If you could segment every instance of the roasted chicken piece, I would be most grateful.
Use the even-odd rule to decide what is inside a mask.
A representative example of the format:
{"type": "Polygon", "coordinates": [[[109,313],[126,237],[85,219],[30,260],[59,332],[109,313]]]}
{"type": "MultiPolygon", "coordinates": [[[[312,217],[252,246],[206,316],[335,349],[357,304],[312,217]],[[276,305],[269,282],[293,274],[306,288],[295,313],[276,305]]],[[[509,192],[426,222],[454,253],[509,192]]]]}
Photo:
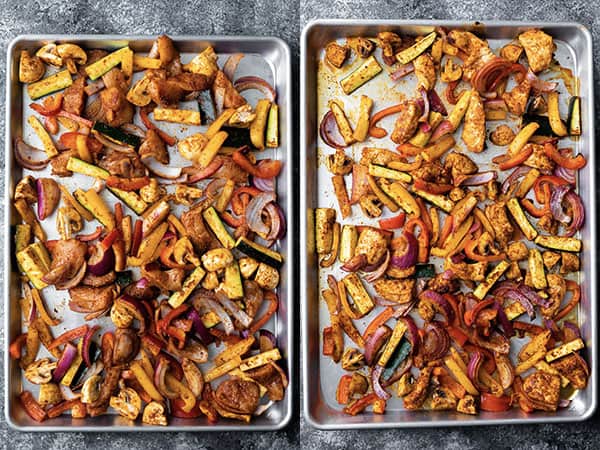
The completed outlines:
{"type": "Polygon", "coordinates": [[[507,216],[505,205],[501,202],[486,205],[485,213],[493,228],[496,236],[496,240],[501,248],[504,248],[511,239],[514,231],[514,229],[507,216]]]}
{"type": "Polygon", "coordinates": [[[471,32],[458,30],[452,30],[448,35],[449,42],[468,55],[463,64],[463,80],[470,81],[474,73],[486,63],[496,58],[496,56],[489,47],[486,41],[480,39],[471,32]]]}
{"type": "Polygon", "coordinates": [[[421,53],[413,62],[414,70],[417,80],[417,88],[423,87],[427,91],[431,90],[435,86],[436,80],[436,71],[433,59],[432,58],[429,53],[421,53]]]}
{"type": "Polygon", "coordinates": [[[140,341],[135,331],[130,328],[118,328],[114,333],[115,337],[112,358],[114,366],[115,365],[125,364],[131,361],[137,354],[139,350],[140,341]]]}
{"type": "Polygon", "coordinates": [[[206,227],[202,215],[203,209],[202,204],[186,211],[181,217],[181,221],[189,234],[189,237],[197,253],[201,255],[207,250],[212,247],[215,239],[206,227]]]}
{"type": "Polygon", "coordinates": [[[260,397],[260,391],[257,383],[251,381],[234,378],[229,380],[223,381],[217,388],[215,392],[214,398],[217,404],[222,408],[230,412],[238,414],[252,414],[258,406],[260,397]]]}
{"type": "Polygon", "coordinates": [[[71,150],[67,150],[59,153],[59,154],[50,160],[50,162],[52,169],[52,175],[63,177],[67,177],[72,175],[72,171],[67,169],[67,165],[68,161],[71,156],[78,156],[75,152],[71,150]]]}
{"type": "Polygon", "coordinates": [[[189,72],[205,75],[211,84],[219,68],[217,63],[218,57],[213,47],[209,46],[203,51],[195,57],[189,63],[184,65],[183,69],[189,72]]]}
{"type": "Polygon", "coordinates": [[[185,273],[183,269],[175,268],[167,270],[162,270],[154,264],[148,264],[150,265],[143,266],[141,271],[142,276],[146,278],[151,286],[157,286],[162,292],[171,291],[177,291],[181,290],[185,276],[185,273]]]}
{"type": "Polygon", "coordinates": [[[460,284],[457,279],[447,274],[442,272],[437,274],[431,279],[427,282],[427,288],[433,290],[441,294],[454,292],[460,289],[460,284]]]}
{"type": "Polygon", "coordinates": [[[146,136],[139,149],[138,152],[141,159],[152,157],[163,164],[169,164],[169,154],[165,145],[165,144],[156,131],[149,129],[146,134],[146,136]]]}
{"type": "Polygon", "coordinates": [[[70,298],[69,307],[72,311],[82,313],[90,313],[86,316],[86,320],[100,316],[109,310],[117,294],[117,290],[114,284],[102,287],[97,287],[79,286],[69,289],[70,298]]]}
{"type": "Polygon", "coordinates": [[[364,254],[367,258],[367,264],[369,265],[379,263],[385,255],[387,250],[388,242],[384,236],[378,229],[370,227],[365,227],[363,231],[359,235],[355,250],[355,255],[364,254]]]}
{"type": "Polygon", "coordinates": [[[84,110],[86,101],[85,84],[85,77],[80,76],[64,91],[63,98],[63,110],[76,115],[81,116],[84,110]]]}
{"type": "Polygon", "coordinates": [[[513,114],[521,116],[524,114],[526,108],[530,93],[531,89],[531,84],[526,78],[509,92],[505,92],[502,96],[502,98],[505,102],[509,111],[513,114]]]}
{"type": "Polygon", "coordinates": [[[559,372],[563,376],[569,380],[573,388],[578,389],[585,389],[587,385],[589,374],[589,368],[585,360],[577,353],[573,353],[551,363],[551,366],[559,372]]]}
{"type": "Polygon", "coordinates": [[[531,143],[527,143],[524,149],[525,151],[529,145],[534,148],[532,153],[523,164],[531,167],[536,168],[543,172],[550,172],[555,168],[555,163],[545,154],[543,145],[531,143]]]}
{"type": "Polygon", "coordinates": [[[404,397],[404,407],[409,410],[413,410],[421,408],[427,396],[428,388],[432,372],[432,367],[424,367],[421,371],[419,376],[414,385],[412,390],[409,394],[404,397]]]}
{"type": "Polygon", "coordinates": [[[561,262],[560,273],[565,274],[573,272],[576,272],[580,270],[580,261],[578,255],[566,252],[562,252],[560,256],[561,256],[561,262]]]}
{"type": "Polygon", "coordinates": [[[326,46],[325,53],[325,57],[328,62],[332,65],[337,68],[341,68],[347,58],[349,54],[349,47],[340,45],[335,42],[331,42],[326,46]]]}
{"type": "Polygon", "coordinates": [[[285,394],[285,389],[287,386],[287,379],[283,373],[282,369],[276,366],[276,363],[272,362],[268,364],[251,370],[246,372],[247,375],[258,383],[266,388],[268,396],[271,401],[279,401],[283,399],[285,394]]]}
{"type": "Polygon", "coordinates": [[[392,141],[397,144],[402,144],[409,140],[413,136],[417,129],[418,125],[418,120],[421,114],[420,109],[414,101],[408,101],[400,112],[394,125],[394,129],[391,136],[392,141]]]}
{"type": "Polygon", "coordinates": [[[548,411],[556,411],[560,397],[560,376],[541,371],[536,371],[523,380],[523,390],[528,397],[535,402],[535,408],[548,411]]]}
{"type": "Polygon", "coordinates": [[[211,87],[213,98],[215,102],[215,109],[219,115],[224,109],[233,108],[235,109],[245,104],[246,100],[237,92],[232,83],[226,76],[223,71],[219,70],[216,74],[214,81],[211,87]]]}
{"type": "Polygon", "coordinates": [[[395,57],[395,54],[400,51],[403,42],[399,35],[395,33],[387,31],[383,31],[378,33],[377,37],[379,46],[382,50],[382,56],[385,63],[390,66],[396,63],[397,61],[395,57]]]}
{"type": "Polygon", "coordinates": [[[211,176],[214,178],[230,179],[238,184],[242,184],[247,183],[248,179],[248,173],[235,163],[230,156],[223,156],[219,155],[214,159],[218,158],[222,162],[221,167],[211,176]]]}
{"type": "Polygon", "coordinates": [[[361,165],[367,166],[371,163],[381,165],[386,165],[392,161],[397,161],[401,160],[401,156],[396,152],[391,151],[383,148],[373,147],[366,147],[362,149],[362,156],[360,162],[361,165]]]}
{"type": "Polygon", "coordinates": [[[112,126],[118,127],[126,123],[131,123],[133,120],[134,110],[134,106],[127,101],[126,96],[129,84],[123,72],[119,68],[114,68],[101,77],[106,87],[99,93],[100,105],[96,120],[101,120],[112,126]]]}
{"type": "Polygon", "coordinates": [[[454,180],[460,175],[468,175],[476,173],[478,169],[477,165],[467,156],[461,153],[451,152],[446,158],[444,163],[444,167],[447,171],[449,170],[451,175],[454,180]]]}
{"type": "Polygon", "coordinates": [[[414,178],[422,179],[422,180],[433,183],[445,184],[450,183],[450,178],[446,169],[439,161],[434,161],[434,162],[422,164],[420,168],[415,170],[411,172],[414,178]]]}
{"type": "Polygon", "coordinates": [[[555,48],[552,37],[540,30],[535,29],[526,31],[518,36],[519,43],[524,47],[530,68],[535,74],[547,68],[550,64],[552,60],[552,56],[555,48]]]}
{"type": "Polygon", "coordinates": [[[44,276],[44,280],[50,284],[60,284],[75,277],[85,264],[87,252],[87,245],[76,239],[70,239],[66,240],[58,240],[51,250],[52,260],[49,272],[44,276]]]}
{"type": "Polygon", "coordinates": [[[98,165],[106,170],[110,171],[110,174],[125,178],[141,177],[146,175],[146,168],[140,160],[137,154],[120,152],[110,149],[105,149],[99,158],[98,165]]]}
{"type": "Polygon", "coordinates": [[[485,279],[485,275],[487,266],[487,262],[479,262],[470,264],[465,262],[453,263],[448,257],[444,263],[444,269],[453,271],[455,277],[463,280],[470,281],[482,281],[485,279]]]}
{"type": "Polygon", "coordinates": [[[399,303],[409,303],[413,298],[413,292],[415,284],[415,279],[379,279],[374,284],[375,292],[387,300],[399,303]]]}
{"type": "Polygon", "coordinates": [[[437,386],[433,391],[431,395],[431,406],[432,410],[452,410],[456,409],[457,405],[457,400],[450,389],[441,386],[437,386]]]}
{"type": "Polygon", "coordinates": [[[462,139],[468,150],[478,153],[483,152],[485,145],[486,134],[485,119],[485,113],[482,100],[477,92],[472,91],[468,107],[465,115],[462,135],[462,139]]]}
{"type": "Polygon", "coordinates": [[[566,281],[559,275],[550,273],[546,275],[548,286],[547,292],[549,297],[550,306],[546,307],[540,307],[540,310],[545,317],[551,319],[556,313],[559,310],[566,293],[566,281]]]}

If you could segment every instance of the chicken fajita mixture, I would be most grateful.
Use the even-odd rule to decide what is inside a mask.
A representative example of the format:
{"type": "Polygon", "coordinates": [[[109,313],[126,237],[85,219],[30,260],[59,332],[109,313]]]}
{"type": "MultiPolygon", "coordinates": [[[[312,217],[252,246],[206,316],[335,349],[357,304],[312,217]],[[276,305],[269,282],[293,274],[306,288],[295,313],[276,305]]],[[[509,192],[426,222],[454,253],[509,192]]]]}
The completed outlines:
{"type": "Polygon", "coordinates": [[[424,36],[403,36],[387,30],[374,37],[349,37],[326,44],[319,70],[319,116],[324,189],[330,189],[333,195],[320,197],[320,207],[315,210],[315,242],[329,324],[321,331],[322,354],[339,365],[335,400],[347,415],[357,415],[367,410],[384,415],[389,402],[398,397],[405,410],[446,410],[475,415],[482,411],[501,413],[516,407],[527,413],[565,409],[576,391],[586,388],[590,373],[576,313],[582,296],[579,281],[581,242],[578,233],[584,223],[584,205],[577,191],[578,171],[586,165],[586,158],[574,150],[582,131],[577,79],[556,61],[554,38],[538,28],[525,31],[499,48],[491,48],[486,39],[466,30],[437,28],[424,36]]]}
{"type": "Polygon", "coordinates": [[[136,53],[127,46],[111,52],[65,43],[50,43],[34,52],[21,52],[18,74],[32,102],[24,107],[26,120],[43,148],[27,144],[25,135],[16,139],[13,153],[24,174],[13,189],[13,204],[22,221],[14,226],[14,246],[20,274],[22,332],[10,345],[10,355],[24,371],[24,388],[19,398],[29,416],[39,422],[68,413],[75,419],[115,412],[129,420],[154,425],[167,425],[172,418],[203,420],[214,424],[222,418],[248,422],[285,397],[288,377],[276,337],[269,329],[279,307],[278,287],[284,259],[277,244],[286,234],[285,216],[276,196],[276,180],[282,169],[282,161],[261,157],[261,151],[279,147],[279,114],[274,87],[258,76],[234,77],[243,54],[230,55],[221,67],[214,49],[209,46],[186,64],[170,37],[160,36],[147,54],[136,53]],[[163,130],[167,121],[188,132],[179,139],[163,130]],[[64,310],[50,309],[49,299],[64,298],[64,310]],[[257,101],[246,100],[246,92],[259,93],[257,101]],[[201,133],[188,131],[191,126],[203,126],[201,133]],[[66,328],[65,319],[80,326],[66,328]]]}

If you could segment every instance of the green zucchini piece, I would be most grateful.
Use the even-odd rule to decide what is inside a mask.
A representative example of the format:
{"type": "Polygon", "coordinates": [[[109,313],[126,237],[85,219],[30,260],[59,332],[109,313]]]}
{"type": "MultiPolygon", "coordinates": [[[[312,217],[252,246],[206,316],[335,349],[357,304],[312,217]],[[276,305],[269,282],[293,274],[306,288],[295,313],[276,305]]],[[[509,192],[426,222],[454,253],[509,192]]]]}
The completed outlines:
{"type": "Polygon", "coordinates": [[[67,169],[73,172],[78,173],[105,180],[109,177],[110,173],[106,170],[75,157],[70,157],[67,163],[67,169]]]}
{"type": "Polygon", "coordinates": [[[281,268],[283,261],[283,257],[278,253],[270,249],[252,241],[251,241],[244,237],[240,237],[235,244],[236,248],[247,255],[257,260],[277,269],[281,268]]]}
{"type": "Polygon", "coordinates": [[[438,34],[434,31],[427,35],[422,39],[414,44],[410,47],[396,54],[396,59],[402,64],[406,64],[410,62],[416,58],[421,54],[427,50],[434,42],[438,34]]]}
{"type": "Polygon", "coordinates": [[[191,293],[199,284],[204,277],[206,273],[202,267],[198,266],[194,270],[186,279],[181,290],[176,292],[172,294],[168,301],[171,307],[176,308],[185,302],[191,293]]]}
{"type": "Polygon", "coordinates": [[[580,136],[582,131],[581,122],[581,99],[577,96],[572,96],[569,103],[568,128],[569,134],[571,136],[580,136]]]}
{"type": "Polygon", "coordinates": [[[342,80],[340,82],[342,89],[346,95],[348,95],[373,78],[383,70],[381,66],[373,56],[370,56],[356,69],[342,80]]]}
{"type": "Polygon", "coordinates": [[[225,274],[224,283],[225,291],[227,295],[230,299],[241,299],[244,297],[244,293],[241,274],[237,261],[235,261],[225,268],[225,274]]]}
{"type": "Polygon", "coordinates": [[[372,163],[370,163],[368,168],[369,174],[375,177],[390,179],[404,182],[409,184],[412,180],[412,176],[407,173],[372,163]]]}
{"type": "Polygon", "coordinates": [[[237,148],[245,146],[249,146],[250,148],[254,148],[254,147],[250,140],[250,132],[248,128],[231,127],[225,126],[220,129],[228,134],[223,146],[228,147],[233,147],[237,148]]]}
{"type": "Polygon", "coordinates": [[[108,125],[101,122],[95,122],[92,131],[99,133],[103,135],[110,140],[118,144],[122,145],[126,145],[136,149],[141,145],[141,137],[126,133],[119,129],[108,125]]]}
{"type": "Polygon", "coordinates": [[[411,346],[410,342],[406,339],[402,339],[401,343],[395,350],[385,368],[382,373],[382,379],[386,381],[391,378],[391,377],[400,365],[409,355],[411,350],[411,346]]]}
{"type": "Polygon", "coordinates": [[[90,65],[85,68],[85,71],[91,80],[95,80],[103,75],[122,62],[124,55],[128,53],[130,50],[128,46],[126,46],[115,51],[111,53],[90,65]]]}
{"type": "Polygon", "coordinates": [[[582,240],[573,237],[559,236],[538,235],[534,241],[537,245],[548,248],[568,252],[580,252],[582,245],[582,240]]]}
{"type": "Polygon", "coordinates": [[[127,270],[120,272],[116,272],[116,282],[119,287],[123,288],[132,283],[133,281],[133,274],[131,270],[127,270]]]}
{"type": "Polygon", "coordinates": [[[268,118],[266,133],[266,146],[270,148],[277,148],[279,145],[279,109],[277,104],[273,103],[270,108],[268,118]]]}
{"type": "Polygon", "coordinates": [[[415,272],[413,276],[415,278],[433,278],[435,275],[435,266],[432,264],[417,264],[415,267],[415,272]]]}
{"type": "Polygon", "coordinates": [[[528,124],[533,122],[538,124],[540,126],[535,133],[536,135],[545,136],[556,136],[551,127],[550,122],[547,116],[544,116],[532,114],[524,114],[522,121],[522,126],[524,127],[528,124]]]}
{"type": "Polygon", "coordinates": [[[132,210],[138,215],[141,215],[148,208],[148,204],[143,200],[140,197],[136,192],[130,191],[126,191],[116,188],[111,187],[107,187],[108,191],[110,192],[122,201],[132,210]]]}
{"type": "Polygon", "coordinates": [[[70,72],[67,70],[63,70],[34,83],[29,84],[27,87],[27,91],[31,99],[34,100],[49,94],[69,87],[72,83],[72,78],[70,72]]]}
{"type": "Polygon", "coordinates": [[[228,249],[234,248],[236,244],[234,240],[226,229],[218,214],[212,205],[203,212],[203,217],[209,227],[223,246],[228,249]]]}

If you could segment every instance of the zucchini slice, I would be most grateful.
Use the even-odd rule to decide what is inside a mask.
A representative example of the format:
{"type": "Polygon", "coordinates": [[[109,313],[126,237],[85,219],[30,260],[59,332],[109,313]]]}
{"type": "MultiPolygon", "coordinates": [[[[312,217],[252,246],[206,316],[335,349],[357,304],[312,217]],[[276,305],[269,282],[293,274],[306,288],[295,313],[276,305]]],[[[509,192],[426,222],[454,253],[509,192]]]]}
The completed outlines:
{"type": "Polygon", "coordinates": [[[581,240],[573,237],[558,236],[538,235],[534,241],[537,245],[548,248],[556,250],[571,252],[580,252],[581,250],[582,244],[581,240]]]}
{"type": "Polygon", "coordinates": [[[236,245],[236,243],[226,229],[223,223],[217,213],[215,209],[211,206],[203,212],[203,217],[209,227],[223,246],[228,249],[233,249],[236,245]]]}
{"type": "Polygon", "coordinates": [[[534,114],[524,114],[522,120],[523,127],[531,123],[538,123],[538,128],[535,133],[536,135],[553,137],[557,135],[553,131],[549,120],[547,116],[545,116],[534,114]]]}
{"type": "Polygon", "coordinates": [[[126,46],[111,53],[85,68],[87,74],[91,80],[95,80],[103,75],[122,62],[123,57],[132,51],[126,46]]]}
{"type": "Polygon", "coordinates": [[[185,302],[191,293],[198,285],[206,273],[202,267],[198,266],[194,270],[186,279],[181,290],[176,292],[172,294],[168,301],[172,308],[176,308],[185,302]]]}
{"type": "Polygon", "coordinates": [[[427,50],[434,42],[438,34],[434,31],[427,35],[422,39],[414,44],[410,47],[396,54],[396,59],[402,64],[406,64],[418,57],[421,54],[427,50]]]}
{"type": "Polygon", "coordinates": [[[84,207],[102,224],[109,230],[115,229],[115,217],[106,204],[98,194],[97,192],[92,189],[85,191],[78,189],[73,194],[79,203],[84,207]]]}
{"type": "Polygon", "coordinates": [[[480,300],[484,299],[487,293],[491,288],[504,273],[510,265],[508,262],[503,260],[490,272],[484,281],[479,284],[473,292],[473,295],[480,300]]]}
{"type": "Polygon", "coordinates": [[[266,139],[266,146],[269,148],[277,148],[279,145],[279,108],[277,104],[273,103],[270,108],[267,122],[266,139]]]}
{"type": "Polygon", "coordinates": [[[140,197],[136,192],[129,191],[125,191],[120,189],[111,187],[106,187],[110,192],[122,201],[132,210],[138,215],[142,215],[148,207],[148,204],[143,200],[140,197]]]}
{"type": "Polygon", "coordinates": [[[567,135],[568,131],[565,125],[560,117],[559,106],[559,96],[558,92],[554,91],[548,94],[548,117],[550,125],[553,131],[557,136],[562,137],[567,135]]]}
{"type": "Polygon", "coordinates": [[[370,56],[356,69],[346,77],[340,81],[340,84],[344,93],[348,95],[373,78],[383,70],[381,66],[373,56],[370,56]]]}
{"type": "Polygon", "coordinates": [[[110,140],[118,144],[122,145],[126,145],[136,149],[140,146],[141,142],[141,138],[137,136],[130,134],[126,133],[119,129],[108,125],[101,122],[95,122],[93,127],[92,132],[100,133],[110,140]]]}
{"type": "Polygon", "coordinates": [[[407,173],[372,163],[369,163],[369,174],[373,176],[378,177],[400,181],[408,183],[412,182],[412,177],[407,173]]]}
{"type": "Polygon", "coordinates": [[[89,163],[80,159],[76,157],[70,157],[67,163],[67,169],[73,172],[79,173],[85,175],[105,180],[109,177],[110,173],[104,169],[89,163]]]}
{"type": "Polygon", "coordinates": [[[225,273],[224,284],[225,292],[228,298],[236,300],[244,298],[244,292],[243,288],[242,279],[239,266],[236,260],[234,262],[225,268],[225,273]]]}
{"type": "Polygon", "coordinates": [[[259,244],[249,240],[244,237],[240,237],[235,244],[235,248],[256,260],[277,269],[281,268],[283,262],[283,258],[281,254],[259,244]]]}
{"type": "Polygon", "coordinates": [[[39,81],[32,83],[27,86],[27,91],[31,99],[34,100],[49,94],[69,87],[73,81],[70,72],[67,70],[63,70],[39,81]]]}
{"type": "Polygon", "coordinates": [[[434,194],[421,190],[413,188],[413,192],[417,195],[421,197],[428,202],[441,209],[447,213],[450,213],[454,207],[455,203],[450,199],[442,195],[434,194]]]}
{"type": "Polygon", "coordinates": [[[538,233],[536,229],[530,223],[521,207],[519,201],[515,198],[511,198],[507,203],[508,209],[515,220],[517,224],[525,236],[529,241],[533,240],[537,237],[538,233]]]}
{"type": "Polygon", "coordinates": [[[201,115],[199,111],[180,109],[155,108],[153,113],[154,115],[154,119],[158,121],[164,121],[174,123],[178,123],[192,125],[201,125],[201,115]]]}
{"type": "Polygon", "coordinates": [[[529,250],[528,266],[532,284],[534,288],[539,290],[547,288],[547,282],[542,256],[539,250],[533,248],[529,250]]]}
{"type": "Polygon", "coordinates": [[[570,98],[569,107],[568,126],[569,136],[580,136],[582,131],[581,120],[581,100],[579,96],[574,96],[570,98]]]}
{"type": "Polygon", "coordinates": [[[45,274],[49,272],[51,262],[50,257],[46,249],[41,242],[36,242],[29,245],[16,254],[16,258],[19,265],[35,288],[40,290],[46,287],[48,285],[41,279],[45,274]]]}

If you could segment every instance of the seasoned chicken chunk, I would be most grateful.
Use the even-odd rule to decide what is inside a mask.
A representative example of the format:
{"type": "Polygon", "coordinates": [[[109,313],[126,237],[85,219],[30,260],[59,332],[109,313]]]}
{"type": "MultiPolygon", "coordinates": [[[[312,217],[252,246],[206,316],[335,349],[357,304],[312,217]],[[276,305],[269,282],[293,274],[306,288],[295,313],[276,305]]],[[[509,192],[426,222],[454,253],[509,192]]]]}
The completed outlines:
{"type": "Polygon", "coordinates": [[[566,282],[562,276],[555,274],[547,274],[547,279],[548,287],[547,292],[549,296],[550,305],[547,307],[540,307],[540,310],[545,318],[552,318],[559,309],[566,293],[566,282]]]}
{"type": "Polygon", "coordinates": [[[505,92],[502,97],[511,113],[520,116],[524,114],[527,104],[531,90],[531,86],[530,82],[525,78],[521,83],[516,86],[509,92],[505,92]]]}
{"type": "Polygon", "coordinates": [[[401,160],[401,156],[396,152],[388,150],[383,148],[369,147],[362,148],[362,156],[360,162],[361,165],[367,166],[371,163],[381,165],[386,165],[392,161],[397,161],[401,160]]]}
{"type": "Polygon", "coordinates": [[[432,367],[426,367],[422,369],[420,374],[412,390],[408,395],[404,397],[404,406],[406,409],[413,410],[418,409],[422,406],[424,401],[427,396],[428,387],[432,372],[432,367]]]}
{"type": "Polygon", "coordinates": [[[435,85],[436,81],[436,72],[433,60],[428,53],[422,53],[413,61],[414,69],[417,80],[417,88],[422,87],[428,91],[432,89],[435,85]]]}
{"type": "Polygon", "coordinates": [[[85,89],[85,77],[80,76],[64,91],[63,98],[63,110],[79,116],[83,113],[86,99],[85,89]]]}
{"type": "Polygon", "coordinates": [[[359,235],[355,250],[355,255],[365,254],[367,258],[367,264],[375,264],[383,258],[387,250],[388,242],[383,235],[378,229],[370,227],[365,227],[363,231],[359,235]]]}
{"type": "Polygon", "coordinates": [[[531,167],[536,168],[544,172],[550,172],[554,169],[555,165],[553,161],[546,155],[544,151],[544,147],[540,144],[528,143],[524,148],[526,151],[529,145],[533,148],[533,152],[527,159],[523,164],[531,167]]]}
{"type": "Polygon", "coordinates": [[[223,109],[234,108],[234,109],[246,104],[246,100],[237,92],[232,83],[220,69],[216,74],[214,81],[211,88],[213,96],[217,105],[217,112],[220,113],[223,109]],[[219,110],[218,106],[222,106],[219,110]]]}
{"type": "Polygon", "coordinates": [[[578,255],[566,252],[561,252],[561,264],[560,273],[565,274],[579,271],[580,267],[580,261],[578,255]]]}
{"type": "Polygon", "coordinates": [[[392,141],[397,144],[402,144],[409,140],[413,136],[417,129],[418,124],[418,120],[421,114],[420,109],[414,101],[410,101],[406,103],[406,106],[400,112],[398,117],[395,122],[394,129],[391,136],[392,141]]]}
{"type": "Polygon", "coordinates": [[[328,62],[332,65],[337,68],[341,68],[348,56],[349,52],[349,47],[340,45],[335,42],[331,42],[326,46],[325,53],[325,57],[328,62]]]}
{"type": "Polygon", "coordinates": [[[453,271],[455,277],[463,280],[472,281],[483,281],[485,278],[485,273],[487,266],[487,262],[480,262],[469,264],[464,262],[456,263],[452,263],[451,258],[446,258],[444,265],[444,269],[447,270],[449,269],[453,271]]]}
{"type": "Polygon", "coordinates": [[[432,410],[454,410],[457,406],[457,400],[449,388],[439,386],[434,389],[431,395],[431,406],[432,410]]]}
{"type": "Polygon", "coordinates": [[[374,284],[375,291],[387,300],[399,303],[407,303],[412,300],[413,296],[412,294],[415,283],[415,279],[406,279],[402,280],[398,279],[379,279],[374,284]]]}
{"type": "Polygon", "coordinates": [[[469,105],[465,114],[463,130],[462,135],[462,139],[468,150],[478,153],[483,152],[485,145],[486,132],[485,123],[485,113],[482,100],[477,92],[473,91],[470,98],[469,105]]]}
{"type": "Polygon", "coordinates": [[[497,127],[490,135],[490,141],[494,144],[499,146],[503,146],[508,145],[514,140],[515,136],[514,131],[507,125],[503,124],[497,127]]]}
{"type": "Polygon", "coordinates": [[[553,53],[555,48],[552,37],[540,30],[529,30],[519,35],[518,39],[520,43],[524,48],[528,60],[529,66],[533,72],[537,73],[547,68],[551,62],[553,53]]]}
{"type": "Polygon", "coordinates": [[[162,164],[169,164],[169,155],[164,142],[163,141],[155,130],[149,129],[146,134],[146,136],[138,151],[140,158],[153,157],[162,164]]]}
{"type": "Polygon", "coordinates": [[[573,353],[551,363],[551,366],[557,370],[560,374],[569,380],[574,389],[584,389],[586,388],[589,375],[589,369],[585,360],[577,353],[573,353]]]}
{"type": "Polygon", "coordinates": [[[474,73],[486,63],[496,58],[496,56],[489,47],[486,41],[480,39],[471,32],[458,30],[452,30],[448,35],[449,42],[467,54],[466,58],[463,65],[463,80],[470,81],[474,73]]]}
{"type": "Polygon", "coordinates": [[[506,211],[506,209],[503,203],[494,203],[486,206],[485,213],[491,223],[495,233],[497,241],[502,249],[505,247],[512,237],[514,229],[509,220],[506,211]]]}
{"type": "Polygon", "coordinates": [[[529,251],[525,243],[521,241],[510,243],[507,249],[507,255],[511,261],[519,261],[527,259],[529,254],[529,251]]]}
{"type": "Polygon", "coordinates": [[[477,165],[468,157],[464,154],[455,152],[451,152],[446,158],[444,165],[445,169],[450,171],[452,178],[455,179],[460,175],[468,175],[476,173],[478,169],[477,165]]]}
{"type": "Polygon", "coordinates": [[[536,406],[539,406],[542,410],[556,411],[558,405],[560,390],[560,376],[541,371],[537,371],[523,380],[523,389],[527,396],[536,402],[536,406]]]}
{"type": "Polygon", "coordinates": [[[545,268],[547,269],[551,269],[557,264],[560,259],[561,258],[559,253],[554,252],[550,251],[545,251],[542,255],[543,260],[545,268]]]}

